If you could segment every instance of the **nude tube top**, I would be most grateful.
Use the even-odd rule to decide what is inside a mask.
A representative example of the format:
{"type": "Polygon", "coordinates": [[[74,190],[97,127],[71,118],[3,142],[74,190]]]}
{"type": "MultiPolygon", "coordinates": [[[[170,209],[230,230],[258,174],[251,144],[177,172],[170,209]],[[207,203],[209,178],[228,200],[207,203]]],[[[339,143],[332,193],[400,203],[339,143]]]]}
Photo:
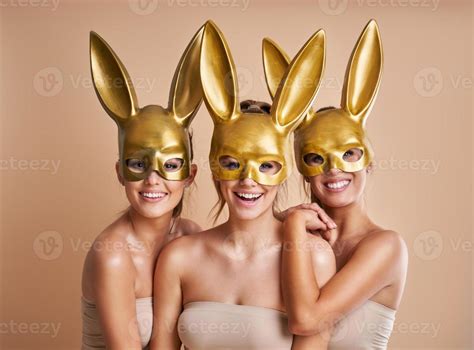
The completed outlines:
{"type": "MultiPolygon", "coordinates": [[[[81,307],[83,328],[82,333],[82,350],[89,350],[106,349],[105,341],[99,319],[99,315],[95,304],[81,296],[81,307]]],[[[151,336],[153,320],[153,302],[152,297],[136,298],[136,311],[141,344],[142,349],[148,349],[148,344],[150,340],[151,336]]]]}
{"type": "Polygon", "coordinates": [[[292,345],[293,337],[288,330],[288,322],[286,314],[278,310],[255,306],[229,304],[218,302],[201,301],[186,303],[178,321],[178,334],[186,350],[222,350],[233,349],[248,350],[252,349],[265,350],[290,350],[292,345]]]}
{"type": "Polygon", "coordinates": [[[332,350],[341,349],[349,349],[353,350],[366,349],[387,349],[388,342],[394,325],[396,310],[387,307],[374,301],[369,300],[360,307],[349,314],[337,324],[332,334],[328,349],[332,350]]]}

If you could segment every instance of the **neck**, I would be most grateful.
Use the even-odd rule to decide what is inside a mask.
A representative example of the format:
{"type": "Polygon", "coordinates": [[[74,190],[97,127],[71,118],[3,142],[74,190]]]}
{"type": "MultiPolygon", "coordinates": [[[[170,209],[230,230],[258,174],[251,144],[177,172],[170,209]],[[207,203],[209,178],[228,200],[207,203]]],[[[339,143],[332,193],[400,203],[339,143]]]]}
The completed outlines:
{"type": "Polygon", "coordinates": [[[132,228],[133,239],[143,244],[143,242],[151,254],[157,254],[163,245],[167,241],[173,219],[171,211],[159,217],[153,218],[149,218],[145,217],[139,213],[132,207],[130,207],[127,214],[132,228]]]}
{"type": "Polygon", "coordinates": [[[281,243],[281,223],[274,217],[272,207],[261,215],[251,220],[243,220],[236,217],[230,213],[228,221],[223,224],[223,228],[226,233],[225,238],[226,243],[242,252],[248,256],[251,256],[253,252],[260,251],[275,245],[281,243]]]}
{"type": "Polygon", "coordinates": [[[330,242],[349,239],[358,236],[362,233],[367,231],[367,227],[373,224],[367,214],[365,202],[362,196],[359,200],[342,207],[335,207],[323,206],[323,208],[326,212],[333,220],[337,224],[337,229],[331,231],[331,235],[330,242]]]}

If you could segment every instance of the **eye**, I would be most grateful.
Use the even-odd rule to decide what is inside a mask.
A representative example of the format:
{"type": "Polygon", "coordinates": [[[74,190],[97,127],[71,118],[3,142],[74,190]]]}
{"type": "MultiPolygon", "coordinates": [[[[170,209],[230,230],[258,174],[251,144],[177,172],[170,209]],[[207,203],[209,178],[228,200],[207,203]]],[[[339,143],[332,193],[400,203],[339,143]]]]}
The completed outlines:
{"type": "Polygon", "coordinates": [[[235,158],[228,156],[223,156],[219,158],[219,162],[221,166],[222,167],[227,170],[235,170],[240,168],[240,164],[239,163],[235,158]]]}
{"type": "Polygon", "coordinates": [[[164,164],[164,167],[167,172],[174,172],[182,168],[184,162],[183,159],[179,158],[168,159],[164,164]]]}
{"type": "Polygon", "coordinates": [[[352,148],[348,150],[343,154],[343,160],[349,162],[355,162],[361,159],[361,158],[363,154],[363,150],[362,150],[358,148],[352,148]]]}
{"type": "Polygon", "coordinates": [[[279,172],[279,171],[282,167],[283,166],[279,163],[275,161],[269,161],[261,164],[259,168],[260,172],[273,175],[279,172]]]}
{"type": "Polygon", "coordinates": [[[307,153],[303,158],[305,163],[309,166],[319,166],[323,164],[324,163],[324,159],[321,155],[314,153],[307,153]]]}
{"type": "Polygon", "coordinates": [[[135,173],[144,173],[146,169],[146,163],[144,160],[138,159],[127,159],[126,161],[126,165],[129,170],[135,173]]]}

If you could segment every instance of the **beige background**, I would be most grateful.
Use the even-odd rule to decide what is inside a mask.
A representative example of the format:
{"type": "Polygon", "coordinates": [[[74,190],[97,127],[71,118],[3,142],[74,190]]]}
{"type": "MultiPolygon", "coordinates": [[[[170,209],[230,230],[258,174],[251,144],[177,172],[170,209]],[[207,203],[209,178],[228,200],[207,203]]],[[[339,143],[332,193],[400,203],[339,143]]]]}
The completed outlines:
{"type": "MultiPolygon", "coordinates": [[[[253,0],[142,0],[141,7],[134,1],[103,1],[1,0],[1,237],[0,347],[6,349],[79,349],[81,327],[79,309],[81,268],[88,246],[94,238],[127,204],[123,190],[115,178],[114,163],[117,156],[116,127],[102,109],[91,86],[88,51],[89,30],[94,30],[101,34],[119,54],[135,82],[140,105],[166,102],[171,78],[181,53],[196,30],[206,19],[213,19],[225,33],[240,70],[242,97],[268,100],[260,57],[262,37],[271,36],[293,56],[310,35],[321,27],[326,28],[328,62],[324,81],[316,106],[338,105],[345,65],[356,39],[369,18],[376,18],[380,26],[385,54],[385,63],[382,86],[367,127],[377,155],[376,169],[366,190],[370,213],[377,222],[402,234],[409,248],[410,266],[404,299],[399,310],[391,343],[392,349],[467,349],[473,346],[472,257],[472,8],[470,1],[382,0],[261,1],[253,0]]],[[[194,121],[195,158],[200,170],[186,207],[185,214],[207,228],[212,223],[206,218],[215,199],[206,163],[212,124],[203,107],[194,121]]],[[[298,203],[303,199],[296,174],[290,181],[288,204],[298,203]]]]}

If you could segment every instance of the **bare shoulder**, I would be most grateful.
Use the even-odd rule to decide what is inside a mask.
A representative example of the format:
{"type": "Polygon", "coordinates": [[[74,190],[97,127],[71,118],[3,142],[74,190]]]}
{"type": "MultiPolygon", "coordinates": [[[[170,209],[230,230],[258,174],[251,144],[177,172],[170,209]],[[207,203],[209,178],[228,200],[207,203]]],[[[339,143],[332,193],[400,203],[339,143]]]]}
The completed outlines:
{"type": "Polygon", "coordinates": [[[119,219],[102,231],[95,239],[85,259],[82,278],[82,291],[84,296],[92,300],[95,299],[103,288],[98,286],[103,286],[110,281],[110,283],[132,285],[136,275],[136,269],[134,263],[127,245],[126,236],[126,230],[123,222],[119,219]]]}
{"type": "Polygon", "coordinates": [[[312,257],[314,262],[317,262],[324,265],[329,264],[335,260],[335,255],[333,250],[330,244],[318,234],[312,234],[308,233],[308,246],[311,252],[312,257]]]}
{"type": "Polygon", "coordinates": [[[127,243],[126,236],[127,231],[122,220],[120,218],[104,229],[95,239],[88,254],[88,258],[95,263],[97,267],[106,268],[133,268],[133,262],[131,258],[127,243]]]}
{"type": "Polygon", "coordinates": [[[386,254],[392,255],[403,255],[407,254],[407,248],[406,243],[401,234],[395,231],[391,230],[382,229],[378,229],[368,235],[360,241],[358,245],[358,249],[376,249],[386,254]]]}
{"type": "Polygon", "coordinates": [[[308,234],[308,247],[311,253],[314,273],[320,287],[327,283],[327,282],[336,272],[336,260],[334,252],[330,244],[318,234],[308,234]]]}
{"type": "Polygon", "coordinates": [[[362,239],[358,244],[351,259],[356,259],[356,261],[367,261],[369,258],[371,263],[375,263],[381,266],[385,266],[386,271],[400,272],[405,273],[408,267],[408,251],[406,243],[401,234],[391,230],[380,229],[372,232],[362,239]]]}
{"type": "Polygon", "coordinates": [[[167,244],[165,246],[160,253],[159,259],[169,261],[174,264],[182,266],[189,262],[195,261],[195,260],[203,250],[205,242],[206,231],[203,231],[192,234],[188,234],[177,237],[167,244]]]}
{"type": "Polygon", "coordinates": [[[182,236],[189,235],[194,233],[201,232],[202,230],[201,226],[194,221],[189,219],[183,218],[178,218],[175,230],[177,237],[182,236]]]}

